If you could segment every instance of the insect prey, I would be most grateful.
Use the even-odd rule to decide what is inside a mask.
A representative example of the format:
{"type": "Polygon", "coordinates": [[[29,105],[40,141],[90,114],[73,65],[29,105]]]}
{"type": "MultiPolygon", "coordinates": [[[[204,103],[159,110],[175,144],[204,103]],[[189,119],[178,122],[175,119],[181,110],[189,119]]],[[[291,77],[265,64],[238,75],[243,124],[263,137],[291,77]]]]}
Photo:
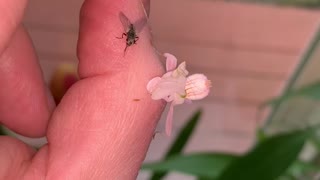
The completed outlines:
{"type": "MultiPolygon", "coordinates": [[[[140,32],[143,27],[145,23],[142,24],[141,23],[137,23],[137,30],[136,28],[122,11],[121,13],[120,11],[119,16],[119,17],[124,29],[124,32],[121,37],[116,37],[119,39],[123,39],[125,35],[126,39],[126,46],[124,50],[125,53],[128,47],[134,45],[132,44],[137,44],[137,42],[139,39],[137,33],[140,32]]],[[[145,19],[143,19],[143,21],[145,22],[145,19]]]]}

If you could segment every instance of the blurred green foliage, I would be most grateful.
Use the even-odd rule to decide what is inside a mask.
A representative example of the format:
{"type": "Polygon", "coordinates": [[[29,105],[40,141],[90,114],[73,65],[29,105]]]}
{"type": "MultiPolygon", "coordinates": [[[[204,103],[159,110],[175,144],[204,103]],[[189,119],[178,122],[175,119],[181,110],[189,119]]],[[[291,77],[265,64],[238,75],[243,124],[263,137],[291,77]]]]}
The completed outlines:
{"type": "Polygon", "coordinates": [[[306,86],[305,86],[296,90],[289,91],[282,96],[272,99],[263,104],[264,106],[269,105],[273,106],[278,105],[283,102],[289,100],[289,99],[302,96],[305,97],[315,100],[320,100],[320,82],[316,82],[306,86]]]}
{"type": "Polygon", "coordinates": [[[304,129],[306,130],[275,135],[277,136],[268,137],[261,142],[257,144],[255,148],[243,156],[239,157],[229,154],[206,153],[202,153],[187,155],[177,155],[160,162],[145,164],[142,168],[146,170],[151,170],[157,172],[177,171],[197,176],[200,179],[231,180],[235,179],[240,180],[270,180],[275,179],[284,174],[289,167],[291,165],[295,162],[307,138],[312,135],[313,129],[304,129]]]}
{"type": "Polygon", "coordinates": [[[148,170],[152,170],[158,172],[176,171],[200,177],[209,179],[218,177],[221,173],[237,156],[225,154],[211,153],[198,153],[200,154],[177,155],[163,161],[154,163],[146,164],[142,166],[142,169],[148,170]]]}
{"type": "MultiPolygon", "coordinates": [[[[201,116],[202,112],[203,111],[199,110],[187,121],[187,123],[182,129],[178,135],[176,139],[166,154],[164,158],[165,160],[175,155],[180,154],[187,143],[198,123],[201,116]]],[[[167,171],[163,170],[162,171],[154,173],[151,177],[151,180],[159,180],[167,174],[167,171]]]]}
{"type": "Polygon", "coordinates": [[[222,173],[218,180],[230,180],[234,179],[243,180],[270,180],[275,179],[282,175],[286,170],[297,158],[299,154],[302,149],[307,138],[312,134],[312,130],[308,129],[308,130],[299,131],[282,134],[266,138],[262,142],[257,144],[255,148],[251,151],[238,159],[229,165],[222,173]]]}

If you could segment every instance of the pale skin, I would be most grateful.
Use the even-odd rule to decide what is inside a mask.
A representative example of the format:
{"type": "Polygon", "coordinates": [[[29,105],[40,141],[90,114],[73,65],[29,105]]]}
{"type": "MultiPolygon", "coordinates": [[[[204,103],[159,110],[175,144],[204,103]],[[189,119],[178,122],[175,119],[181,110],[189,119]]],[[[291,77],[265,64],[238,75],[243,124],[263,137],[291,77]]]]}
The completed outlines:
{"type": "MultiPolygon", "coordinates": [[[[115,38],[123,33],[123,29],[118,17],[119,11],[124,11],[132,20],[144,15],[140,0],[86,0],[81,11],[80,22],[80,30],[77,53],[79,60],[79,73],[81,80],[72,86],[63,98],[59,105],[55,106],[44,82],[37,58],[29,37],[21,23],[27,0],[12,0],[8,1],[0,1],[0,85],[0,123],[21,134],[32,137],[46,136],[49,143],[37,151],[17,139],[3,136],[0,137],[0,179],[24,179],[28,180],[47,179],[80,179],[135,179],[139,170],[153,136],[155,127],[165,105],[162,100],[153,101],[145,86],[151,78],[163,75],[164,70],[153,50],[147,27],[139,34],[140,40],[136,45],[128,47],[125,58],[122,53],[126,42],[115,38]]],[[[147,9],[149,2],[144,2],[147,9]]]]}

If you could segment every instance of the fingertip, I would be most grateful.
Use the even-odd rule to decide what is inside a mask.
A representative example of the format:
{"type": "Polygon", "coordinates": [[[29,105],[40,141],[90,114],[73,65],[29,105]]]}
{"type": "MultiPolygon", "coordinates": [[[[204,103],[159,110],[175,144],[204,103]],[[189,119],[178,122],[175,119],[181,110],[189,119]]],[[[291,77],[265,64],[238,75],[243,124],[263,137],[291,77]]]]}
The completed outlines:
{"type": "Polygon", "coordinates": [[[19,27],[8,46],[8,47],[2,54],[0,58],[2,63],[0,65],[0,85],[5,88],[0,88],[0,100],[1,104],[0,109],[0,119],[3,124],[10,129],[22,135],[30,137],[40,137],[45,135],[48,121],[55,104],[50,101],[51,96],[43,80],[42,73],[30,40],[25,30],[21,27],[19,27]]]}
{"type": "Polygon", "coordinates": [[[138,28],[139,20],[143,19],[146,20],[145,10],[140,0],[132,1],[93,0],[85,1],[85,2],[81,9],[80,22],[80,29],[77,52],[79,59],[79,74],[81,78],[113,72],[118,72],[127,70],[132,64],[132,59],[140,59],[145,57],[138,57],[147,53],[154,53],[154,49],[151,45],[150,38],[151,37],[147,27],[146,23],[143,23],[141,32],[136,32],[139,39],[136,43],[127,47],[126,38],[120,39],[121,35],[126,32],[119,18],[119,13],[123,12],[134,26],[136,28],[138,28]]]}
{"type": "Polygon", "coordinates": [[[27,0],[12,0],[8,1],[0,1],[0,15],[1,19],[0,24],[0,54],[3,52],[13,35],[15,31],[20,24],[23,17],[24,10],[27,4],[27,0]]]}

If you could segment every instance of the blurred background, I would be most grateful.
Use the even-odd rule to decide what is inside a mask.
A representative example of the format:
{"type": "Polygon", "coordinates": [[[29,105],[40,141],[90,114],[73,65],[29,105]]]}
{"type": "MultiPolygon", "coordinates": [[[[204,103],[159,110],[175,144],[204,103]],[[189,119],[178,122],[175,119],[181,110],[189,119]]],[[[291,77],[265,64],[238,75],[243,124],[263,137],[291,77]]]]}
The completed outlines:
{"type": "MultiPolygon", "coordinates": [[[[291,88],[297,87],[315,81],[319,76],[320,61],[315,58],[320,56],[313,51],[311,60],[306,63],[305,57],[310,45],[316,36],[320,19],[320,12],[316,8],[320,2],[314,1],[291,0],[271,1],[247,1],[239,2],[207,0],[152,0],[151,7],[150,21],[153,32],[155,46],[162,52],[169,52],[177,56],[179,61],[187,61],[188,69],[191,73],[205,73],[212,82],[212,92],[208,98],[192,104],[176,107],[174,117],[174,123],[173,138],[168,138],[163,135],[157,135],[152,143],[145,161],[149,162],[161,159],[181,128],[192,114],[201,107],[203,114],[199,123],[183,151],[186,153],[193,152],[212,151],[217,152],[244,153],[255,143],[257,127],[262,125],[267,120],[278,118],[289,109],[297,113],[295,117],[304,113],[304,109],[300,107],[287,107],[276,108],[272,111],[265,109],[261,113],[258,108],[262,103],[281,94],[291,88]]],[[[77,65],[76,50],[78,27],[78,18],[82,0],[33,0],[29,3],[24,22],[32,38],[39,57],[45,78],[49,84],[56,69],[65,63],[73,65],[77,65]]],[[[172,173],[165,179],[195,179],[192,177],[177,173],[172,173]]],[[[145,180],[150,173],[143,171],[137,179],[145,180]]],[[[281,127],[284,122],[280,120],[275,120],[278,124],[272,125],[276,128],[281,127]]],[[[159,129],[163,129],[163,123],[159,123],[159,129]]]]}

